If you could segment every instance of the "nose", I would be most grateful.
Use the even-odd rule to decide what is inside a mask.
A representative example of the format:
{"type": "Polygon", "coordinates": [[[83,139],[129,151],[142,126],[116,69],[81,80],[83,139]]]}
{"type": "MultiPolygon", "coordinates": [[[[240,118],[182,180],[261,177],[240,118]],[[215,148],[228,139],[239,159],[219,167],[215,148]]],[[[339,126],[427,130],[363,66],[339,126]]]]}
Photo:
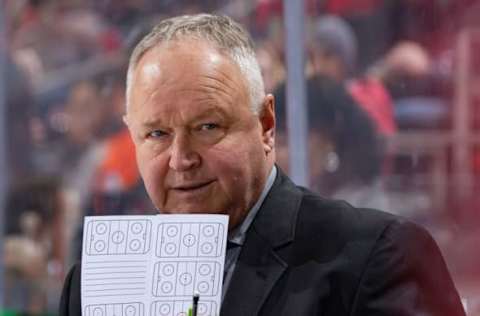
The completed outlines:
{"type": "Polygon", "coordinates": [[[199,166],[201,162],[201,158],[198,152],[195,151],[188,136],[189,135],[176,134],[171,145],[170,152],[169,166],[172,170],[179,171],[187,171],[191,169],[195,168],[199,166]]]}

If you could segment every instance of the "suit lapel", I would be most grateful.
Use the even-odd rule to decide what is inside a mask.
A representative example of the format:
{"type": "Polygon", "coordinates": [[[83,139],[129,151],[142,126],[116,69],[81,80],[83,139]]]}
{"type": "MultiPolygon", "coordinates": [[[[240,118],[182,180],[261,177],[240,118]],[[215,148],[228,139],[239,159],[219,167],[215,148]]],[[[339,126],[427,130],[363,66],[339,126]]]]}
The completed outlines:
{"type": "Polygon", "coordinates": [[[273,186],[262,205],[248,232],[233,274],[231,282],[224,299],[221,310],[221,315],[230,316],[257,316],[262,306],[275,284],[286,270],[289,265],[277,254],[276,249],[291,242],[294,237],[296,219],[301,199],[301,192],[277,167],[278,173],[273,186]]]}
{"type": "Polygon", "coordinates": [[[287,264],[277,256],[268,243],[262,239],[257,232],[253,231],[249,234],[236,265],[230,286],[225,296],[222,306],[221,315],[236,316],[257,315],[262,305],[276,282],[287,268],[287,264]]]}

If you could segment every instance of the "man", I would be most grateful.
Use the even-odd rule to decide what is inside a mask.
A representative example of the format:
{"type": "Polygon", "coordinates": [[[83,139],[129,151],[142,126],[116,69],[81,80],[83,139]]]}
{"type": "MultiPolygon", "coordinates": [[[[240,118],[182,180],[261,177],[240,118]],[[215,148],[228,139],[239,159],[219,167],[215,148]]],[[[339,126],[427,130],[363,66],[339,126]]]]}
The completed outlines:
{"type": "Polygon", "coordinates": [[[331,15],[324,15],[317,18],[310,31],[309,57],[310,66],[308,70],[311,76],[320,75],[324,75],[344,85],[357,104],[368,114],[374,124],[377,131],[383,137],[391,137],[396,131],[396,124],[393,109],[393,105],[390,94],[381,79],[369,72],[357,78],[351,77],[356,73],[358,52],[358,41],[356,35],[352,26],[339,16],[331,15]]]}
{"type": "MultiPolygon", "coordinates": [[[[227,213],[230,217],[229,247],[227,254],[221,315],[235,316],[276,315],[464,315],[458,296],[436,245],[425,231],[409,222],[385,213],[352,207],[346,203],[326,200],[296,186],[275,166],[274,137],[275,120],[273,96],[264,94],[260,73],[249,37],[243,29],[229,18],[202,14],[172,18],[162,22],[140,42],[131,57],[127,83],[127,110],[125,119],[135,144],[139,169],[150,197],[161,213],[227,213]]],[[[80,267],[76,266],[68,275],[59,312],[63,315],[80,315],[80,267]]]]}
{"type": "Polygon", "coordinates": [[[356,72],[358,45],[356,35],[353,28],[344,20],[341,17],[333,15],[321,15],[316,20],[311,27],[309,37],[309,70],[312,75],[319,74],[326,75],[339,82],[343,82],[356,72]]]}

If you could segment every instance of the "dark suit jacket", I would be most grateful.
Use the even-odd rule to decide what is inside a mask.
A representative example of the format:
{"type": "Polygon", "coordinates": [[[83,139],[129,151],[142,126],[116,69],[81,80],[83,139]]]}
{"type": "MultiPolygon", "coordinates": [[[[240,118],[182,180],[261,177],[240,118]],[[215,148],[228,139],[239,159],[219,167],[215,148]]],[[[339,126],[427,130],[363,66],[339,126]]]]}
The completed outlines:
{"type": "MultiPolygon", "coordinates": [[[[286,176],[279,172],[272,188],[249,230],[221,309],[221,316],[271,316],[354,315],[414,316],[441,315],[450,316],[465,315],[458,296],[438,248],[428,233],[423,229],[408,221],[386,213],[365,209],[357,209],[344,202],[327,200],[293,184],[286,176]]],[[[60,309],[60,315],[80,316],[80,269],[77,265],[68,275],[62,297],[60,309]]]]}

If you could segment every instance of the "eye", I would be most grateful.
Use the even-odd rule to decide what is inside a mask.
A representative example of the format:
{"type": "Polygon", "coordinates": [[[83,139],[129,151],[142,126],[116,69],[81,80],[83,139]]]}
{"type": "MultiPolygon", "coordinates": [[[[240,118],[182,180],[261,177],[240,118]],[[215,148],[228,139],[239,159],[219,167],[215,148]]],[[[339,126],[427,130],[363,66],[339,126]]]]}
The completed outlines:
{"type": "Polygon", "coordinates": [[[195,139],[204,144],[213,144],[221,140],[225,134],[226,130],[224,126],[218,123],[208,122],[210,123],[202,123],[198,125],[193,131],[192,135],[195,139]]]}
{"type": "Polygon", "coordinates": [[[219,125],[215,123],[205,123],[207,124],[203,124],[200,126],[200,130],[204,131],[213,130],[219,128],[219,125]]]}
{"type": "Polygon", "coordinates": [[[158,138],[163,137],[168,135],[167,133],[161,130],[155,130],[150,132],[146,135],[147,137],[148,138],[158,138]]]}

